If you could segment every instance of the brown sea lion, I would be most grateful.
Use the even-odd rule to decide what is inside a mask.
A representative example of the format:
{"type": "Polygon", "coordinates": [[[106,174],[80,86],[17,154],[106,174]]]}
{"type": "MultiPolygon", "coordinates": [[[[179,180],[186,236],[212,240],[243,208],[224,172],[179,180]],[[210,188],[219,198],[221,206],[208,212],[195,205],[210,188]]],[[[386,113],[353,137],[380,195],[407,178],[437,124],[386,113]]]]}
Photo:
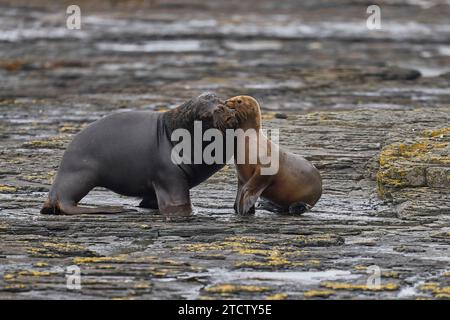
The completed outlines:
{"type": "Polygon", "coordinates": [[[234,155],[238,179],[238,189],[234,208],[238,214],[252,213],[255,209],[255,204],[260,196],[263,200],[263,206],[272,211],[295,213],[300,214],[314,206],[321,196],[322,192],[322,183],[319,171],[308,161],[302,157],[284,150],[267,138],[261,131],[261,113],[259,104],[252,96],[236,96],[224,102],[227,106],[237,111],[236,115],[239,121],[239,127],[245,131],[255,129],[257,142],[252,142],[246,139],[245,146],[242,150],[236,149],[234,155]],[[265,174],[261,171],[269,164],[273,165],[274,161],[278,161],[278,171],[271,174],[265,174]],[[257,152],[256,162],[250,162],[250,152],[257,152]],[[245,161],[237,161],[241,151],[245,152],[245,161]],[[258,152],[254,147],[258,146],[258,152]]]}
{"type": "MultiPolygon", "coordinates": [[[[214,127],[223,131],[228,128],[234,128],[237,124],[234,110],[227,108],[214,93],[206,93],[188,101],[175,109],[162,113],[146,111],[117,113],[105,117],[93,123],[76,135],[65,152],[55,179],[41,213],[46,214],[70,214],[118,213],[125,210],[121,207],[100,207],[92,208],[77,206],[78,202],[92,189],[97,186],[104,187],[122,195],[142,198],[141,207],[159,209],[162,214],[169,216],[185,216],[191,213],[190,189],[202,182],[223,167],[226,162],[209,164],[193,162],[177,164],[172,161],[171,153],[176,143],[172,141],[171,136],[175,129],[184,129],[193,134],[195,121],[201,121],[203,131],[214,127]]],[[[201,146],[205,147],[203,140],[201,146]]]]}

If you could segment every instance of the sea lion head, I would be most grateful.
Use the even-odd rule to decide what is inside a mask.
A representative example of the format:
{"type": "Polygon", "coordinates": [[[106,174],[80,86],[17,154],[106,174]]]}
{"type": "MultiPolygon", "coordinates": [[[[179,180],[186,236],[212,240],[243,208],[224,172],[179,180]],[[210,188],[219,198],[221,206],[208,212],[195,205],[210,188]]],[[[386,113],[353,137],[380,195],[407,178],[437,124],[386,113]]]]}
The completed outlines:
{"type": "Polygon", "coordinates": [[[255,125],[259,126],[261,121],[260,108],[259,104],[256,99],[250,96],[240,95],[241,96],[236,96],[229,99],[225,101],[225,104],[228,108],[236,110],[236,116],[240,124],[250,121],[255,121],[255,125]]]}
{"type": "Polygon", "coordinates": [[[216,128],[222,131],[229,129],[233,129],[237,127],[238,123],[236,116],[236,110],[231,108],[227,107],[223,101],[218,98],[215,94],[211,93],[206,93],[197,97],[194,105],[195,107],[193,111],[195,115],[195,119],[202,122],[202,124],[205,129],[212,128],[216,128]]]}

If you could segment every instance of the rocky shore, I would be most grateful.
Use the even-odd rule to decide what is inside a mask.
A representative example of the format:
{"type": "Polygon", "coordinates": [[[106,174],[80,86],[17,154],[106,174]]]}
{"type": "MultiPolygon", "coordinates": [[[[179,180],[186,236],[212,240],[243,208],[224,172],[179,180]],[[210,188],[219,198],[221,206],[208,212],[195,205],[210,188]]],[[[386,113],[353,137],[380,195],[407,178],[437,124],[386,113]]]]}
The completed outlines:
{"type": "MultiPolygon", "coordinates": [[[[370,32],[365,28],[366,2],[335,3],[316,1],[287,1],[280,5],[267,1],[238,3],[214,1],[167,2],[111,1],[92,4],[80,0],[83,17],[82,30],[65,29],[65,2],[56,5],[43,1],[0,1],[0,299],[48,298],[155,299],[179,298],[198,299],[236,298],[287,299],[446,299],[450,298],[450,146],[450,43],[449,6],[443,2],[387,1],[382,3],[383,30],[370,32]],[[45,216],[38,214],[64,150],[71,138],[85,126],[108,113],[129,110],[153,110],[162,112],[203,91],[214,91],[224,97],[249,93],[262,102],[264,127],[280,129],[280,145],[311,160],[320,170],[324,181],[324,195],[313,210],[300,216],[278,215],[262,210],[249,217],[236,216],[232,210],[237,180],[233,166],[228,166],[191,192],[195,213],[189,221],[167,222],[155,211],[142,210],[110,216],[45,216]],[[81,268],[81,290],[69,290],[66,285],[69,265],[81,268]],[[366,285],[374,266],[380,270],[380,287],[366,285]]],[[[121,205],[134,210],[140,200],[120,196],[103,189],[96,189],[83,200],[88,205],[121,205]]]]}

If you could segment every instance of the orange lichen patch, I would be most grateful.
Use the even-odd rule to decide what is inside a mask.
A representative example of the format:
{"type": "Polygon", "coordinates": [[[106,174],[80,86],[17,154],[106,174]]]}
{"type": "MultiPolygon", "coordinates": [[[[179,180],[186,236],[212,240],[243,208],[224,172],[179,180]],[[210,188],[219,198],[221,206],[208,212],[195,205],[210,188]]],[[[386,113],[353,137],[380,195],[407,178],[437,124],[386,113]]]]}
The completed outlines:
{"type": "Polygon", "coordinates": [[[238,293],[255,293],[266,292],[272,290],[271,288],[263,286],[247,285],[238,285],[223,283],[225,284],[218,284],[205,288],[205,291],[211,293],[227,294],[238,293]]]}
{"type": "Polygon", "coordinates": [[[304,297],[310,298],[323,297],[328,297],[331,295],[335,294],[336,292],[332,290],[309,290],[311,291],[307,291],[304,293],[304,297]]]}
{"type": "Polygon", "coordinates": [[[322,282],[320,285],[327,288],[335,290],[348,290],[352,291],[356,290],[367,291],[394,291],[399,289],[399,285],[392,283],[383,284],[378,286],[369,286],[365,284],[354,284],[339,282],[322,282]]]}
{"type": "Polygon", "coordinates": [[[15,72],[23,70],[25,67],[29,65],[29,62],[24,60],[12,60],[10,61],[1,62],[0,64],[0,68],[11,72],[15,72]]]}

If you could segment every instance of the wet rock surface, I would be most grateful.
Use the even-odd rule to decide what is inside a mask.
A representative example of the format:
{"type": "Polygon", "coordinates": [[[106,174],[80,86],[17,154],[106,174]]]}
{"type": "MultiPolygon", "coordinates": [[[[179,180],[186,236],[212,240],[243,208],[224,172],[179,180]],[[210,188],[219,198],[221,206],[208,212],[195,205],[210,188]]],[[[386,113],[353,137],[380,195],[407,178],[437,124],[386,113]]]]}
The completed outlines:
{"type": "MultiPolygon", "coordinates": [[[[102,299],[189,298],[335,299],[344,298],[449,298],[450,208],[448,178],[448,126],[450,119],[448,6],[439,1],[421,2],[399,1],[383,4],[383,30],[370,32],[365,28],[366,4],[358,1],[332,6],[322,1],[233,3],[215,1],[201,2],[109,2],[94,4],[80,1],[83,17],[82,30],[65,29],[65,4],[56,5],[46,1],[18,2],[0,1],[0,298],[102,299]],[[130,110],[166,110],[195,95],[211,89],[224,97],[247,93],[261,100],[265,127],[280,129],[280,145],[311,160],[321,171],[324,182],[324,195],[313,210],[300,216],[274,214],[260,209],[251,217],[236,216],[232,209],[236,188],[234,168],[230,165],[190,192],[196,213],[187,221],[166,222],[157,212],[140,209],[125,214],[86,216],[45,216],[38,213],[68,141],[87,124],[109,113],[130,110]],[[69,290],[66,285],[69,265],[81,268],[81,290],[69,290]],[[366,284],[374,265],[380,267],[381,283],[376,289],[366,284]]],[[[120,196],[103,189],[95,189],[82,202],[89,205],[120,205],[135,209],[140,200],[120,196]]]]}

